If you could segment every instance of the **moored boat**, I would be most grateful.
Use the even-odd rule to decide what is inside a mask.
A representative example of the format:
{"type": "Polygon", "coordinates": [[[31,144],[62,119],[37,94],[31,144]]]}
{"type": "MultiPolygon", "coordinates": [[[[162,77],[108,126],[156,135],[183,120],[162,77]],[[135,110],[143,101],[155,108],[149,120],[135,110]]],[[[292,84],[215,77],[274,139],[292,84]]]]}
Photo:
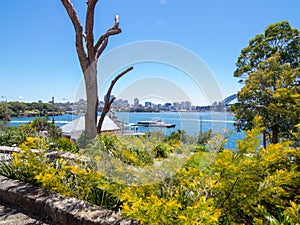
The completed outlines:
{"type": "Polygon", "coordinates": [[[161,120],[146,120],[144,121],[138,121],[137,126],[153,127],[162,127],[171,128],[175,127],[175,124],[173,124],[167,123],[161,120]]]}

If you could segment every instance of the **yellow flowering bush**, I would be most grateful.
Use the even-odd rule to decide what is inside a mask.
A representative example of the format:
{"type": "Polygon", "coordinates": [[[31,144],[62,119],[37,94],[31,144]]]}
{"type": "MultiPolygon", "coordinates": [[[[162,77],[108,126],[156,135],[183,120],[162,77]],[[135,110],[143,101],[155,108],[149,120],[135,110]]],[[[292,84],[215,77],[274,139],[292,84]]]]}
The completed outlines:
{"type": "MultiPolygon", "coordinates": [[[[52,159],[47,158],[42,150],[38,152],[34,152],[29,149],[35,147],[42,149],[47,145],[43,138],[27,138],[23,145],[21,153],[14,153],[11,165],[13,171],[12,176],[20,174],[19,178],[65,195],[79,198],[104,207],[117,210],[121,209],[124,216],[137,219],[141,224],[153,225],[176,224],[180,225],[201,224],[281,224],[294,225],[300,223],[300,149],[287,142],[276,144],[271,144],[266,148],[261,147],[259,136],[263,129],[258,119],[255,128],[247,132],[243,140],[238,141],[236,151],[223,149],[225,138],[220,135],[216,135],[211,138],[203,150],[194,152],[195,143],[186,144],[180,141],[169,140],[158,134],[151,135],[144,137],[119,137],[106,134],[100,137],[80,154],[90,157],[85,161],[78,160],[52,159]],[[158,145],[168,148],[168,158],[156,158],[155,149],[158,145]]],[[[191,140],[184,136],[186,143],[191,140]]],[[[173,138],[180,137],[174,133],[173,138]]]]}
{"type": "Polygon", "coordinates": [[[300,157],[300,148],[289,147],[289,143],[271,144],[265,149],[259,146],[260,142],[258,137],[262,129],[258,120],[257,125],[252,131],[247,132],[245,138],[238,142],[238,149],[234,151],[225,149],[218,152],[198,152],[194,154],[183,168],[178,170],[175,176],[152,185],[133,187],[126,187],[118,194],[123,202],[122,212],[127,216],[136,218],[143,224],[299,224],[300,216],[299,211],[300,191],[300,175],[298,166],[300,157]],[[205,164],[202,159],[211,159],[210,164],[205,164]]]}
{"type": "Polygon", "coordinates": [[[20,147],[23,148],[27,148],[27,147],[31,149],[45,150],[49,149],[49,146],[46,138],[43,138],[39,136],[35,137],[26,137],[26,141],[23,143],[22,143],[20,147]]]}
{"type": "MultiPolygon", "coordinates": [[[[14,152],[11,164],[9,165],[14,171],[18,171],[18,178],[24,181],[36,184],[46,189],[50,189],[66,196],[74,197],[107,207],[111,208],[120,203],[118,198],[99,188],[108,182],[101,174],[90,167],[87,162],[77,160],[77,162],[65,159],[50,159],[46,157],[43,151],[34,152],[27,146],[23,144],[21,152],[15,153],[14,152]],[[104,197],[110,200],[103,199],[104,197]]],[[[27,144],[34,143],[35,139],[28,139],[27,144]]]]}

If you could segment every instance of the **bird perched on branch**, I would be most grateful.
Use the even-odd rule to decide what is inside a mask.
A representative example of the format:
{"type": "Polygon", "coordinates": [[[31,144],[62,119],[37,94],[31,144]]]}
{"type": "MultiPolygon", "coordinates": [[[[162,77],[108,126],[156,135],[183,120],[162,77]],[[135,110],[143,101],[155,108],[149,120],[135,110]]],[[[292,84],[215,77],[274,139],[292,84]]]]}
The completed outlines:
{"type": "Polygon", "coordinates": [[[118,27],[119,25],[119,15],[117,13],[115,16],[115,27],[118,27]]]}

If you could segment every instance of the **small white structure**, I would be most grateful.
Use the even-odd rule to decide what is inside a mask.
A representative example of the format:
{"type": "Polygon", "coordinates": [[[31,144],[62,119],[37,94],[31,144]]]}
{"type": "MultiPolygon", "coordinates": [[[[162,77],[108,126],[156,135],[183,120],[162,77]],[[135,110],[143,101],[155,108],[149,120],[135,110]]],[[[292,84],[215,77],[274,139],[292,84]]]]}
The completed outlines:
{"type": "MultiPolygon", "coordinates": [[[[68,137],[72,140],[77,140],[78,138],[85,129],[85,116],[81,116],[73,121],[61,127],[63,136],[68,137]]],[[[103,132],[116,132],[121,131],[121,129],[109,116],[105,116],[101,130],[103,132]]],[[[100,117],[98,117],[97,120],[98,122],[100,117]]]]}

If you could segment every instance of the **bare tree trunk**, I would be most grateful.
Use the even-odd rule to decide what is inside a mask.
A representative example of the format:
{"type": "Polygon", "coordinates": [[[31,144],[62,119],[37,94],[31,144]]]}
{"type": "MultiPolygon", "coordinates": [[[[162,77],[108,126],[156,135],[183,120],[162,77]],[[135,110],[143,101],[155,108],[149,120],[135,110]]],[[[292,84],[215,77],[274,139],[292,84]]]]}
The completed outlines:
{"type": "Polygon", "coordinates": [[[95,137],[97,133],[96,126],[97,122],[98,96],[97,75],[97,61],[94,61],[85,72],[84,75],[85,79],[85,83],[87,102],[87,106],[85,116],[85,130],[89,138],[90,137],[95,137]]]}
{"type": "Polygon", "coordinates": [[[264,129],[263,134],[263,146],[266,150],[267,140],[266,135],[266,131],[264,129]]]}
{"type": "Polygon", "coordinates": [[[272,131],[272,142],[273,144],[277,144],[279,141],[279,133],[277,128],[273,128],[272,131]]]}

